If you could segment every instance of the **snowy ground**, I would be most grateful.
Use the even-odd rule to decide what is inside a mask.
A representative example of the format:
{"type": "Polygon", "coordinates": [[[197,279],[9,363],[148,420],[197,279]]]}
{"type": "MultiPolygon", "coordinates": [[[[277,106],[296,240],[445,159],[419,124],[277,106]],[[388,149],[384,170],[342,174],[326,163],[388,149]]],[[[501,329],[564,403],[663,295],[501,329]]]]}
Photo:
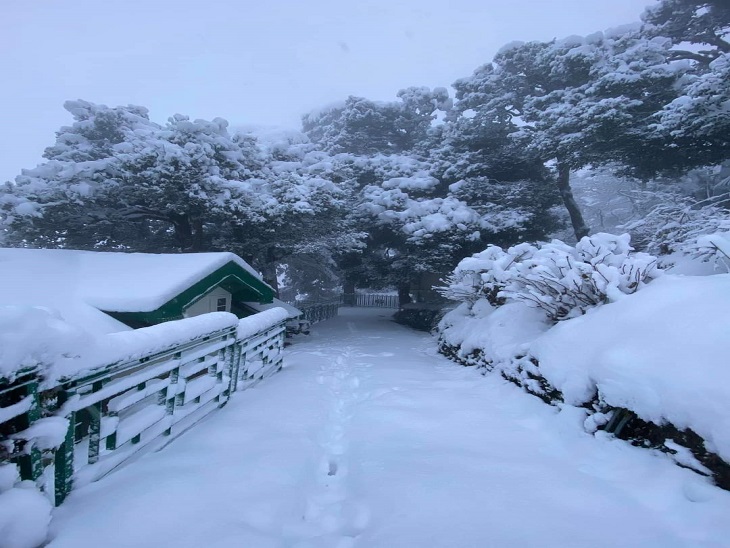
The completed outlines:
{"type": "Polygon", "coordinates": [[[242,394],[160,452],[146,455],[122,470],[76,492],[55,512],[51,548],[175,547],[328,548],[626,547],[730,547],[730,493],[718,490],[693,473],[676,467],[668,458],[609,438],[593,437],[582,431],[580,414],[572,408],[559,412],[494,376],[485,378],[472,369],[462,368],[437,355],[432,338],[389,322],[389,311],[342,309],[340,318],[317,325],[309,338],[300,338],[287,354],[285,370],[255,388],[242,394]]]}

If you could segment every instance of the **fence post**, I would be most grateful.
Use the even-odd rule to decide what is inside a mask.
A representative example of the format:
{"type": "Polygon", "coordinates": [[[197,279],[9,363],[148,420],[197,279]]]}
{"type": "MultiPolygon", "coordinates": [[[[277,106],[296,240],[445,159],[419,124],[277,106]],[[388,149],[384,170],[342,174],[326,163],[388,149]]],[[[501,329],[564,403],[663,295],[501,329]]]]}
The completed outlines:
{"type": "MultiPolygon", "coordinates": [[[[91,420],[89,428],[89,438],[88,463],[91,464],[98,462],[100,451],[101,429],[101,421],[103,409],[103,402],[100,401],[87,408],[91,416],[91,420]]],[[[103,381],[98,381],[93,383],[92,388],[92,392],[96,392],[102,389],[103,385],[103,381]]]]}
{"type": "Polygon", "coordinates": [[[241,344],[237,339],[235,343],[232,347],[232,362],[230,371],[230,375],[229,394],[231,394],[237,390],[238,382],[238,378],[240,369],[240,365],[242,349],[241,344]]]}
{"type": "MultiPolygon", "coordinates": [[[[168,415],[174,415],[175,410],[178,400],[177,390],[180,376],[180,367],[179,366],[174,368],[170,371],[170,382],[164,394],[166,413],[168,415]]],[[[179,362],[181,358],[182,354],[178,352],[174,354],[173,359],[179,362]]],[[[164,435],[169,435],[173,432],[171,427],[165,430],[164,435]]]]}
{"type": "MultiPolygon", "coordinates": [[[[40,451],[37,447],[32,447],[30,453],[22,456],[18,459],[18,463],[21,479],[35,481],[43,474],[42,456],[40,451]]],[[[31,405],[26,415],[27,419],[27,427],[30,427],[33,423],[41,418],[41,408],[38,390],[38,377],[26,386],[26,397],[32,397],[31,405]]]]}
{"type": "MultiPolygon", "coordinates": [[[[55,451],[54,465],[55,469],[54,486],[54,503],[56,507],[63,502],[70,492],[73,485],[74,463],[75,423],[75,412],[71,412],[67,417],[69,424],[64,441],[60,447],[55,451]]],[[[69,396],[64,392],[65,399],[69,396]]]]}

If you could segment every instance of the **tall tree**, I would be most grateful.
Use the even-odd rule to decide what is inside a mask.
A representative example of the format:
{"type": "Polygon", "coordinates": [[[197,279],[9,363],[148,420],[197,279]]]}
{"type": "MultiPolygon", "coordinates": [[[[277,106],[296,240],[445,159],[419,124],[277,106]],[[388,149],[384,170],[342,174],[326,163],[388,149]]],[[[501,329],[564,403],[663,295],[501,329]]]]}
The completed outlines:
{"type": "Polygon", "coordinates": [[[645,24],[644,31],[649,37],[663,37],[671,39],[675,47],[672,53],[674,58],[692,60],[706,66],[723,54],[730,54],[730,4],[725,0],[659,0],[657,4],[647,8],[642,18],[645,24]],[[687,43],[699,47],[686,48],[687,43]]]}
{"type": "Polygon", "coordinates": [[[266,150],[251,136],[229,135],[225,119],[194,120],[175,114],[164,127],[150,122],[143,107],[109,107],[76,100],[65,105],[74,117],[74,125],[60,129],[55,144],[46,150],[46,162],[20,175],[14,185],[8,185],[2,200],[3,225],[11,229],[12,244],[29,246],[164,252],[230,250],[248,257],[275,285],[277,263],[294,252],[323,253],[327,246],[345,248],[343,231],[338,230],[346,193],[317,168],[321,156],[309,157],[298,143],[288,149],[266,150]],[[341,238],[338,244],[327,244],[334,232],[341,238]]]}
{"type": "Polygon", "coordinates": [[[4,223],[10,230],[10,240],[16,244],[49,247],[100,248],[127,249],[132,240],[151,242],[156,240],[146,227],[139,233],[118,211],[116,203],[106,198],[106,191],[112,186],[118,184],[122,174],[117,155],[130,149],[130,142],[156,134],[161,128],[149,120],[147,110],[142,107],[132,106],[111,108],[80,100],[66,102],[63,107],[73,115],[74,125],[62,127],[56,134],[56,142],[44,151],[45,162],[33,169],[23,170],[12,185],[8,185],[3,201],[4,223]]]}
{"type": "Polygon", "coordinates": [[[363,156],[378,154],[398,154],[411,151],[424,141],[432,121],[436,116],[436,111],[446,109],[449,104],[448,92],[443,88],[432,89],[411,87],[398,92],[398,101],[381,102],[350,96],[342,103],[304,115],[302,119],[303,131],[324,150],[330,153],[348,153],[363,156]]]}
{"type": "Polygon", "coordinates": [[[636,26],[610,32],[547,42],[516,43],[503,48],[491,63],[479,68],[472,76],[456,82],[457,100],[454,117],[470,120],[462,123],[464,128],[477,134],[487,128],[510,135],[545,163],[553,162],[556,186],[570,215],[576,239],[590,232],[570,188],[570,172],[587,165],[614,163],[639,166],[652,160],[653,156],[647,154],[646,138],[651,116],[677,95],[675,85],[682,75],[682,65],[670,62],[668,42],[646,40],[636,26]]]}

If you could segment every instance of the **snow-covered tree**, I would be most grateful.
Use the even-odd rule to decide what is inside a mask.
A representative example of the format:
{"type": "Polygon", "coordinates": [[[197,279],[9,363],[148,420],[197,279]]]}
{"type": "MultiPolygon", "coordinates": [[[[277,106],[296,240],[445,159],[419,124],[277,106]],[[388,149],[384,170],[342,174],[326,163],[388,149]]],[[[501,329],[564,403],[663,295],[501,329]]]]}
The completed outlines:
{"type": "Polygon", "coordinates": [[[643,38],[639,27],[627,27],[585,37],[572,37],[561,40],[510,44],[498,53],[493,62],[478,68],[472,76],[456,82],[457,98],[455,117],[465,131],[482,132],[486,129],[507,134],[544,162],[552,162],[558,190],[569,213],[576,237],[580,238],[589,231],[570,186],[570,171],[586,166],[611,163],[642,168],[657,156],[646,153],[656,146],[646,140],[647,117],[676,97],[675,84],[689,66],[669,59],[670,42],[643,38]]]}
{"type": "MultiPolygon", "coordinates": [[[[9,228],[11,241],[21,245],[32,245],[44,247],[111,248],[125,249],[136,230],[118,211],[118,204],[108,199],[107,190],[118,183],[122,174],[117,155],[129,150],[129,143],[145,139],[159,131],[160,127],[149,120],[146,109],[133,106],[111,108],[83,101],[67,101],[64,106],[74,117],[74,125],[62,127],[57,133],[55,144],[45,150],[44,157],[47,161],[32,169],[25,170],[17,177],[14,185],[8,185],[3,198],[4,224],[9,228]]],[[[136,238],[150,242],[154,240],[145,228],[136,238]]]]}
{"type": "Polygon", "coordinates": [[[473,116],[458,116],[431,131],[429,160],[431,172],[452,195],[466,203],[481,214],[487,224],[499,229],[482,233],[484,243],[503,245],[544,238],[559,227],[560,222],[555,210],[560,198],[551,180],[550,172],[535,154],[510,137],[508,126],[480,119],[478,113],[473,116]]]}
{"type": "Polygon", "coordinates": [[[324,150],[330,153],[347,153],[364,156],[375,154],[397,154],[412,150],[422,144],[438,110],[448,108],[450,102],[447,90],[443,88],[414,88],[402,89],[398,94],[399,101],[381,102],[350,96],[344,102],[306,114],[302,119],[303,131],[324,150]]]}
{"type": "Polygon", "coordinates": [[[644,31],[648,36],[670,38],[675,46],[673,53],[675,58],[692,60],[707,66],[723,53],[730,54],[730,5],[724,0],[659,0],[657,3],[647,8],[642,18],[645,24],[644,31]],[[701,48],[687,47],[688,45],[697,46],[701,48]]]}
{"type": "Polygon", "coordinates": [[[159,132],[149,138],[128,142],[129,151],[116,155],[122,172],[118,183],[107,190],[127,218],[161,222],[172,227],[177,246],[184,250],[200,251],[210,247],[211,231],[224,222],[230,222],[240,217],[251,218],[261,214],[254,183],[263,166],[263,158],[250,140],[232,138],[227,131],[227,122],[219,117],[212,121],[198,120],[192,121],[181,115],[174,115],[159,132]]]}
{"type": "Polygon", "coordinates": [[[346,215],[355,207],[349,169],[350,159],[347,155],[336,159],[318,150],[305,135],[291,132],[284,135],[269,136],[258,144],[264,159],[260,178],[249,181],[255,187],[251,202],[256,204],[256,215],[235,214],[232,223],[218,235],[219,246],[226,245],[259,267],[270,284],[276,285],[277,272],[286,272],[292,290],[310,294],[315,286],[304,282],[306,277],[338,283],[337,260],[341,255],[361,250],[364,236],[346,215]]]}
{"type": "Polygon", "coordinates": [[[343,103],[311,113],[303,118],[303,130],[329,157],[330,175],[349,186],[357,206],[350,217],[360,230],[369,234],[367,250],[342,258],[349,279],[357,278],[360,284],[399,286],[405,299],[409,282],[424,273],[447,272],[461,258],[491,242],[509,243],[533,237],[544,237],[556,222],[551,210],[556,196],[543,183],[547,172],[542,164],[528,157],[503,135],[493,141],[498,144],[489,152],[475,146],[448,122],[439,119],[452,108],[445,89],[409,88],[398,92],[398,101],[376,102],[350,97],[343,103]]]}
{"type": "Polygon", "coordinates": [[[176,249],[199,251],[209,247],[210,238],[205,229],[217,224],[233,210],[240,214],[256,206],[249,188],[244,182],[261,170],[261,162],[256,148],[244,140],[233,140],[226,130],[227,124],[223,119],[190,121],[187,117],[176,115],[164,126],[150,122],[143,107],[110,107],[74,100],[65,104],[76,123],[59,131],[55,144],[47,149],[44,155],[47,161],[17,177],[14,190],[15,203],[8,207],[8,218],[20,236],[30,245],[94,248],[103,247],[146,250],[152,246],[159,251],[176,249]]]}
{"type": "Polygon", "coordinates": [[[348,193],[327,177],[327,171],[316,167],[322,160],[321,156],[307,157],[306,140],[270,149],[263,147],[252,136],[230,134],[225,119],[193,120],[176,114],[164,126],[152,123],[143,107],[109,107],[76,100],[65,105],[74,117],[74,124],[59,131],[55,145],[46,149],[46,162],[20,175],[13,186],[9,184],[2,199],[3,224],[10,229],[14,245],[148,251],[180,251],[229,250],[238,252],[267,273],[273,284],[279,260],[295,252],[322,253],[327,247],[345,249],[358,237],[347,238],[339,229],[348,193]]]}
{"type": "Polygon", "coordinates": [[[722,0],[661,0],[658,4],[648,8],[643,16],[645,24],[643,30],[646,35],[668,40],[672,46],[670,54],[673,58],[685,60],[692,65],[692,69],[684,79],[682,89],[677,98],[667,103],[655,119],[653,138],[665,140],[673,153],[671,166],[680,171],[711,165],[717,165],[730,160],[730,44],[730,4],[722,0]]]}

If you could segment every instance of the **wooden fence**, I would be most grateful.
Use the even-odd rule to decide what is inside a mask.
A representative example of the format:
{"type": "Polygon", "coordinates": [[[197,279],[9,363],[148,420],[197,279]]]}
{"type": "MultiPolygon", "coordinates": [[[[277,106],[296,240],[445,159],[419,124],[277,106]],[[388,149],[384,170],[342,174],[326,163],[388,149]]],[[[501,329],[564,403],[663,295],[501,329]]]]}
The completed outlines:
{"type": "Polygon", "coordinates": [[[341,303],[346,306],[367,307],[390,308],[399,309],[399,298],[397,295],[387,294],[343,294],[341,297],[341,303]]]}
{"type": "Polygon", "coordinates": [[[285,319],[269,314],[275,321],[258,329],[242,331],[237,325],[202,334],[193,340],[165,351],[153,353],[128,361],[97,368],[49,387],[44,384],[38,370],[26,370],[9,383],[0,379],[0,465],[11,463],[17,465],[21,478],[35,481],[56,505],[61,503],[73,487],[82,485],[102,477],[147,447],[161,447],[209,413],[227,402],[233,392],[246,389],[281,368],[285,329],[285,319]],[[65,437],[52,443],[46,438],[60,426],[65,429],[65,437]]]}

